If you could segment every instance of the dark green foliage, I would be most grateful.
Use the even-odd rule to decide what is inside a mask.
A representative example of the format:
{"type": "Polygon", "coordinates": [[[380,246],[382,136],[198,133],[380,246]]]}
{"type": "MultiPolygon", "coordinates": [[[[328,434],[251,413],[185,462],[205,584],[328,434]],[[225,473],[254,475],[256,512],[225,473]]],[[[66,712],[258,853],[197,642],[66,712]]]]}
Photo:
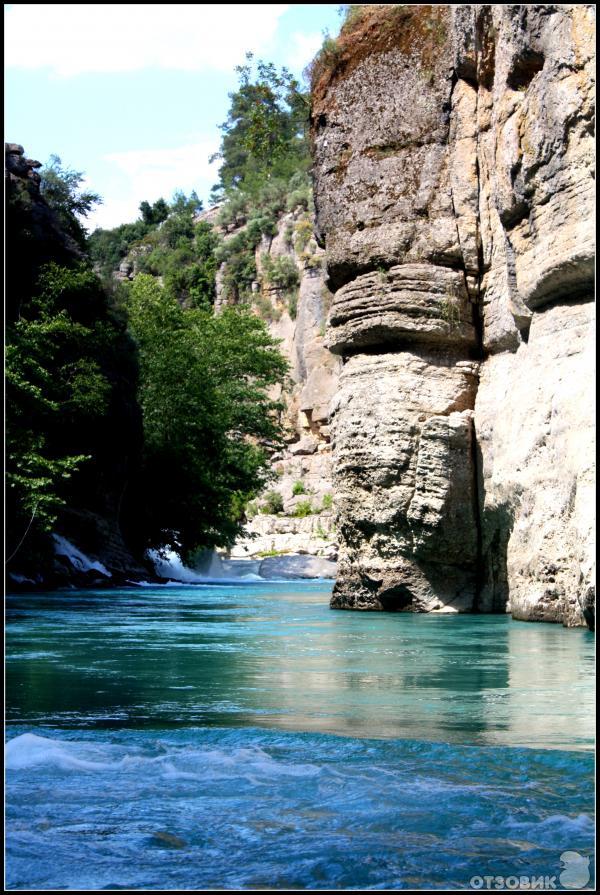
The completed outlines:
{"type": "Polygon", "coordinates": [[[114,271],[118,269],[121,261],[128,253],[133,245],[141,241],[156,225],[147,223],[141,219],[133,223],[125,224],[111,230],[97,229],[92,233],[88,240],[91,259],[100,269],[103,279],[110,281],[114,271]]]}
{"type": "Polygon", "coordinates": [[[67,509],[87,508],[102,513],[117,512],[118,495],[122,493],[129,459],[133,462],[142,435],[135,400],[136,361],[133,344],[127,335],[124,318],[112,307],[99,282],[73,240],[85,235],[76,215],[85,215],[97,197],[79,192],[80,174],[64,170],[55,156],[41,181],[41,195],[35,182],[14,179],[6,186],[7,260],[6,397],[7,551],[13,570],[51,556],[49,532],[57,521],[62,522],[67,509]]]}
{"type": "MultiPolygon", "coordinates": [[[[56,156],[43,173],[42,187],[58,221],[42,228],[32,225],[31,209],[36,200],[29,183],[16,187],[10,194],[12,227],[7,249],[19,262],[7,292],[9,329],[7,338],[9,519],[12,533],[9,547],[19,554],[36,549],[42,535],[61,523],[69,509],[87,508],[113,520],[135,550],[172,545],[188,556],[194,548],[231,544],[240,532],[247,502],[262,491],[270,476],[268,455],[280,442],[280,405],[269,398],[273,387],[284,383],[287,366],[255,308],[262,300],[265,319],[278,319],[284,305],[252,291],[257,275],[255,255],[258,244],[277,234],[278,220],[287,209],[311,208],[307,135],[308,101],[289,72],[248,57],[223,130],[220,194],[227,197],[219,218],[222,228],[237,231],[224,241],[207,222],[197,220],[202,205],[195,193],[140,204],[140,219],[110,230],[96,230],[88,240],[80,221],[98,197],[80,190],[82,175],[64,168],[56,156]],[[215,274],[223,261],[223,292],[234,306],[214,316],[215,274]],[[113,277],[125,257],[136,275],[132,282],[113,277]],[[83,252],[87,249],[104,285],[94,275],[83,252]],[[81,246],[79,257],[73,243],[60,237],[60,228],[81,246]]],[[[291,257],[267,259],[264,278],[285,295],[292,315],[296,313],[299,272],[291,257]]]]}
{"type": "MultiPolygon", "coordinates": [[[[310,156],[307,138],[308,98],[286,69],[278,71],[274,65],[261,62],[254,65],[252,55],[248,54],[248,64],[237,68],[241,80],[238,91],[230,95],[231,105],[228,119],[222,127],[223,133],[220,152],[215,156],[223,161],[215,194],[223,204],[219,213],[219,225],[227,231],[238,230],[217,249],[216,256],[222,267],[223,294],[230,304],[253,303],[264,320],[273,321],[281,316],[282,309],[275,306],[266,296],[252,292],[252,284],[262,278],[263,282],[286,293],[290,316],[296,317],[299,271],[291,257],[271,259],[268,252],[263,253],[262,273],[260,278],[256,268],[255,252],[262,239],[276,235],[280,217],[287,211],[313,208],[309,174],[310,156]]],[[[292,230],[288,227],[287,241],[292,242],[292,230]]]]}
{"type": "Polygon", "coordinates": [[[52,263],[41,270],[36,291],[21,307],[21,317],[7,329],[6,379],[7,401],[7,508],[10,537],[18,541],[31,521],[31,538],[23,547],[25,555],[40,534],[51,530],[64,504],[102,507],[108,494],[98,492],[99,481],[110,492],[109,482],[113,482],[117,437],[135,433],[136,420],[129,417],[127,386],[135,377],[133,346],[126,337],[124,323],[110,309],[97,277],[83,261],[71,269],[52,263]]]}
{"type": "Polygon", "coordinates": [[[216,256],[219,263],[226,262],[222,283],[225,297],[236,303],[241,300],[249,298],[252,283],[257,275],[254,250],[260,239],[260,230],[246,228],[235,235],[222,244],[217,251],[216,256]]]}
{"type": "Polygon", "coordinates": [[[275,515],[283,512],[284,508],[283,499],[280,493],[276,491],[268,491],[264,496],[264,503],[261,505],[260,512],[266,515],[275,515]]]}
{"type": "Polygon", "coordinates": [[[107,231],[96,230],[90,238],[90,249],[93,260],[100,266],[107,286],[115,291],[113,273],[128,253],[135,263],[135,271],[162,277],[165,287],[181,303],[187,306],[211,305],[214,301],[217,263],[214,251],[219,241],[210,225],[205,222],[194,223],[196,216],[203,206],[194,191],[189,198],[177,191],[169,207],[161,198],[152,207],[147,201],[140,204],[142,220],[107,231]]]}
{"type": "Polygon", "coordinates": [[[156,225],[162,223],[169,216],[169,206],[162,197],[152,205],[147,201],[143,200],[139,207],[143,223],[149,225],[156,225]]]}
{"type": "MultiPolygon", "coordinates": [[[[309,99],[285,67],[279,71],[272,63],[254,62],[253,55],[249,52],[246,65],[238,66],[239,89],[230,95],[231,104],[227,120],[221,127],[223,134],[220,150],[213,158],[221,159],[220,180],[213,190],[215,199],[230,198],[234,191],[240,189],[243,193],[256,199],[266,185],[274,186],[277,180],[286,183],[298,171],[308,172],[310,158],[307,135],[308,129],[309,99]]],[[[258,203],[264,205],[264,199],[258,203]]]]}
{"type": "Polygon", "coordinates": [[[171,249],[179,247],[182,241],[187,245],[194,238],[194,218],[202,209],[202,205],[194,191],[188,199],[182,192],[177,192],[174,197],[169,214],[161,230],[161,242],[171,249]]]}
{"type": "Polygon", "coordinates": [[[101,199],[99,195],[92,192],[80,190],[80,185],[84,178],[83,172],[77,172],[69,168],[64,168],[59,156],[51,155],[50,160],[46,166],[41,169],[40,193],[47,203],[57,216],[61,227],[68,234],[83,248],[86,244],[87,234],[79,218],[87,216],[94,205],[101,203],[101,199]]]}
{"type": "Polygon", "coordinates": [[[146,547],[159,547],[169,542],[187,556],[194,548],[231,544],[241,530],[244,504],[261,490],[268,477],[268,446],[279,443],[278,404],[268,399],[269,388],[285,379],[286,363],[260,320],[243,309],[226,308],[219,316],[204,308],[185,309],[150,276],[139,274],[134,281],[127,304],[130,326],[139,347],[141,384],[140,393],[145,437],[143,469],[137,484],[137,503],[146,547]]]}

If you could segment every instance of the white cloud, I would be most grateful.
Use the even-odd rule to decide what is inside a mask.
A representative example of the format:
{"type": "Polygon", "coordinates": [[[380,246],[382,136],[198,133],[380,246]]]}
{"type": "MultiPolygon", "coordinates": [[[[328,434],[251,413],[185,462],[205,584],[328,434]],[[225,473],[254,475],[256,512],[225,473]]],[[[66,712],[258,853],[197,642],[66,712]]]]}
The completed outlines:
{"type": "Polygon", "coordinates": [[[114,163],[133,180],[142,180],[147,181],[153,177],[164,178],[165,174],[175,178],[182,175],[189,175],[189,171],[193,170],[196,177],[213,176],[215,169],[213,164],[209,163],[208,158],[216,150],[219,140],[218,136],[214,139],[206,139],[183,146],[174,148],[143,150],[135,150],[112,153],[105,156],[106,160],[114,163]]]}
{"type": "Polygon", "coordinates": [[[204,4],[88,4],[15,4],[5,10],[5,66],[31,69],[49,66],[59,76],[67,77],[86,72],[123,72],[152,67],[188,71],[215,69],[228,72],[243,59],[246,51],[260,52],[274,36],[279,19],[289,6],[284,4],[228,5],[204,4]]]}
{"type": "Polygon", "coordinates": [[[298,71],[302,71],[312,60],[323,43],[323,35],[319,33],[310,33],[308,34],[297,32],[292,35],[292,47],[287,64],[288,68],[298,71]]]}
{"type": "MultiPolygon", "coordinates": [[[[188,194],[195,188],[201,199],[207,197],[210,187],[217,181],[219,162],[209,163],[207,158],[218,149],[219,135],[212,139],[204,139],[197,142],[174,148],[116,152],[103,157],[112,169],[112,186],[103,190],[103,204],[90,214],[86,220],[86,227],[92,231],[95,227],[111,228],[136,219],[139,215],[139,205],[142,200],[153,202],[162,196],[169,201],[177,188],[188,194]]],[[[87,184],[94,189],[94,182],[87,184]]]]}

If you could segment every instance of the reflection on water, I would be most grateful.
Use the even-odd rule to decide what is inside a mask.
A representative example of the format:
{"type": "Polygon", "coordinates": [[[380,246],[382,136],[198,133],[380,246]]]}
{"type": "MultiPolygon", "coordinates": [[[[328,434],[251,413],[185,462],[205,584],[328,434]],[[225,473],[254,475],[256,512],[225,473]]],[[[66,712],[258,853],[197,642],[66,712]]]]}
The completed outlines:
{"type": "Polygon", "coordinates": [[[368,737],[392,737],[458,743],[590,748],[593,735],[593,637],[588,631],[511,621],[507,616],[452,616],[335,612],[328,609],[329,584],[274,584],[245,586],[154,588],[9,597],[7,633],[8,661],[7,682],[7,721],[66,728],[103,727],[256,726],[368,737]]]}

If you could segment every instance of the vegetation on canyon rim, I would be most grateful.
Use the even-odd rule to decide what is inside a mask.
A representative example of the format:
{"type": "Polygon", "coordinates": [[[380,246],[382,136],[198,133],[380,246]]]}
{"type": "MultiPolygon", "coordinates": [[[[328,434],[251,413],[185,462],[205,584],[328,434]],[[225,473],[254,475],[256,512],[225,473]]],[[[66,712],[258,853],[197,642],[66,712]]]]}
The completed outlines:
{"type": "Polygon", "coordinates": [[[446,21],[447,11],[443,5],[379,4],[352,5],[340,6],[342,19],[340,30],[336,38],[326,34],[321,47],[306,70],[305,75],[310,83],[313,103],[313,113],[319,114],[320,103],[327,88],[339,75],[347,76],[366,56],[398,49],[411,54],[416,49],[422,58],[431,61],[432,70],[440,46],[446,41],[447,35],[446,21]]]}
{"type": "MultiPolygon", "coordinates": [[[[220,179],[212,194],[220,203],[220,228],[243,227],[225,242],[207,222],[196,220],[202,206],[196,195],[176,194],[172,201],[141,202],[139,220],[87,236],[82,220],[100,197],[81,188],[83,174],[66,168],[55,155],[41,173],[40,192],[73,245],[50,240],[31,225],[31,209],[37,200],[29,183],[13,184],[7,195],[8,253],[7,446],[9,553],[33,565],[50,553],[50,533],[72,507],[103,513],[108,492],[119,493],[113,510],[128,542],[139,550],[171,543],[186,557],[197,548],[231,544],[242,529],[245,504],[263,488],[269,476],[269,453],[281,442],[280,405],[268,396],[271,386],[284,384],[287,365],[261,319],[251,308],[251,282],[256,278],[255,249],[264,234],[274,234],[278,218],[289,209],[310,207],[307,96],[288,72],[249,57],[238,69],[240,83],[222,130],[220,179]],[[223,289],[233,305],[214,315],[215,274],[222,261],[227,262],[223,289]],[[112,274],[126,256],[136,259],[134,281],[116,282],[112,274]]],[[[266,264],[265,279],[289,293],[290,313],[297,300],[298,271],[291,263],[266,264]]]]}

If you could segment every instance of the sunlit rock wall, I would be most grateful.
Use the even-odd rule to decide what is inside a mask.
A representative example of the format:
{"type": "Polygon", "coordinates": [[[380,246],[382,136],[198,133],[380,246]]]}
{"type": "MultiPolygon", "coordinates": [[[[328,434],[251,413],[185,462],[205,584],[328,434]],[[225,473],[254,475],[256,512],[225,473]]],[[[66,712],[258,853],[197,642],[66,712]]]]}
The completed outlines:
{"type": "Polygon", "coordinates": [[[340,535],[340,571],[331,604],[339,608],[511,611],[515,617],[582,624],[592,613],[593,418],[591,335],[593,272],[593,6],[469,6],[456,7],[370,7],[341,35],[335,60],[314,70],[312,123],[317,233],[326,250],[328,281],[334,294],[325,344],[345,360],[332,425],[335,487],[340,535]]]}
{"type": "MultiPolygon", "coordinates": [[[[250,304],[266,322],[272,335],[280,341],[280,349],[289,362],[289,382],[287,388],[273,396],[282,400],[286,435],[286,447],[273,457],[272,465],[275,476],[264,493],[255,502],[255,513],[246,526],[247,536],[237,542],[231,553],[232,557],[245,558],[275,552],[304,553],[335,559],[337,555],[337,540],[331,504],[332,492],[330,417],[332,401],[337,393],[341,359],[327,350],[324,344],[325,330],[331,295],[325,284],[324,255],[312,235],[313,215],[301,207],[280,216],[274,237],[264,236],[256,249],[255,257],[257,276],[250,304]],[[295,290],[281,290],[270,284],[264,270],[265,258],[275,261],[282,257],[291,259],[299,271],[299,283],[295,290]],[[274,491],[281,496],[284,509],[278,514],[260,512],[269,491],[274,491]],[[308,503],[313,511],[305,516],[296,516],[299,505],[308,503]],[[293,493],[299,482],[303,484],[303,493],[293,493]]],[[[223,289],[223,269],[217,277],[217,309],[232,300],[223,289]]],[[[235,234],[235,229],[225,239],[235,234]]]]}

